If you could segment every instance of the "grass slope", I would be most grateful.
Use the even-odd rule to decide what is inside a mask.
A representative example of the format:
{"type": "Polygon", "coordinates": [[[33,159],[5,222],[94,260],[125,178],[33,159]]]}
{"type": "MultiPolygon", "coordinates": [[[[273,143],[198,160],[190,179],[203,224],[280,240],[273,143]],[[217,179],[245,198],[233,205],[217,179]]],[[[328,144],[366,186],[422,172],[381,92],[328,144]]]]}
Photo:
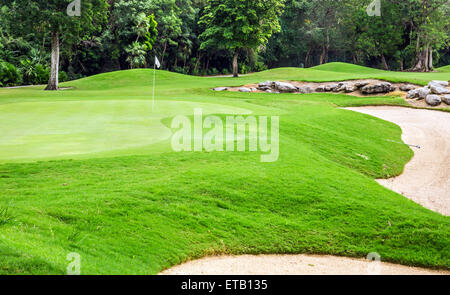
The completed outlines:
{"type": "Polygon", "coordinates": [[[401,129],[393,124],[368,116],[336,108],[340,106],[379,104],[403,105],[402,99],[391,97],[361,98],[330,94],[285,95],[214,92],[209,89],[215,86],[239,85],[266,80],[339,80],[372,77],[425,83],[433,79],[449,80],[449,73],[395,73],[387,72],[359,73],[351,66],[337,64],[328,71],[322,69],[276,69],[239,78],[199,78],[158,71],[156,111],[150,111],[153,70],[137,70],[109,73],[65,83],[75,89],[56,92],[44,92],[41,87],[0,90],[0,209],[5,208],[0,215],[0,274],[64,274],[67,266],[66,254],[73,252],[81,253],[83,274],[154,274],[177,263],[206,255],[229,253],[320,253],[364,258],[370,252],[379,252],[383,261],[439,268],[450,268],[449,249],[449,218],[430,211],[379,185],[373,180],[400,174],[405,164],[412,156],[412,151],[401,142],[401,129]],[[259,163],[259,153],[173,153],[164,134],[169,131],[171,118],[179,114],[190,114],[195,106],[222,116],[231,113],[280,116],[280,159],[274,163],[259,163]]]}
{"type": "Polygon", "coordinates": [[[442,72],[446,72],[446,73],[450,72],[450,65],[442,67],[441,67],[437,69],[437,71],[442,72]]]}

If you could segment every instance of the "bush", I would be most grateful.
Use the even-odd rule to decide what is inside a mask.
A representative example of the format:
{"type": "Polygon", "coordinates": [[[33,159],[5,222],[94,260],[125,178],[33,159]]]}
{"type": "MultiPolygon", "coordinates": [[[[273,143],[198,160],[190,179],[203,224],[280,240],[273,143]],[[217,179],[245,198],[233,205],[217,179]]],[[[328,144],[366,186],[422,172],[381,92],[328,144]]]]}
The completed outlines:
{"type": "Polygon", "coordinates": [[[209,75],[213,76],[218,75],[220,74],[219,70],[216,69],[218,68],[212,68],[208,70],[208,75],[209,75]]]}
{"type": "Polygon", "coordinates": [[[240,70],[240,74],[248,74],[249,71],[247,66],[244,64],[245,65],[241,65],[240,70]]]}
{"type": "Polygon", "coordinates": [[[59,74],[58,79],[59,77],[59,82],[65,82],[69,80],[68,75],[66,72],[62,71],[60,71],[59,74]]]}
{"type": "Polygon", "coordinates": [[[50,74],[50,70],[42,65],[43,64],[35,63],[29,59],[25,59],[20,61],[21,65],[21,70],[23,74],[23,80],[24,84],[32,85],[43,84],[47,83],[49,79],[50,74]]]}
{"type": "Polygon", "coordinates": [[[4,87],[20,85],[22,82],[22,76],[20,71],[13,65],[7,62],[0,62],[0,84],[4,87]]]}

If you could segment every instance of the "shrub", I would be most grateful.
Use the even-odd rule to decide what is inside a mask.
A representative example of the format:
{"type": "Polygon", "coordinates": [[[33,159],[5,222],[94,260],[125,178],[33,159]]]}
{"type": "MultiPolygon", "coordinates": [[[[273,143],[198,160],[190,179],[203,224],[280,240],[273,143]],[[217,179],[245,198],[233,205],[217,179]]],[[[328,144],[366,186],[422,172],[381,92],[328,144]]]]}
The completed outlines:
{"type": "Polygon", "coordinates": [[[13,86],[20,85],[22,82],[22,76],[20,71],[13,65],[7,62],[0,62],[0,82],[3,86],[7,87],[8,86],[13,86]]]}
{"type": "Polygon", "coordinates": [[[60,71],[59,74],[59,82],[65,82],[69,80],[68,75],[65,71],[60,71]]]}
{"type": "Polygon", "coordinates": [[[241,65],[240,69],[240,73],[243,74],[247,74],[249,72],[248,67],[244,64],[245,65],[241,65]]]}
{"type": "Polygon", "coordinates": [[[35,85],[40,84],[44,84],[48,82],[50,74],[50,70],[42,65],[43,64],[36,63],[28,59],[25,59],[20,61],[21,65],[21,70],[23,74],[23,79],[25,84],[35,85]]]}

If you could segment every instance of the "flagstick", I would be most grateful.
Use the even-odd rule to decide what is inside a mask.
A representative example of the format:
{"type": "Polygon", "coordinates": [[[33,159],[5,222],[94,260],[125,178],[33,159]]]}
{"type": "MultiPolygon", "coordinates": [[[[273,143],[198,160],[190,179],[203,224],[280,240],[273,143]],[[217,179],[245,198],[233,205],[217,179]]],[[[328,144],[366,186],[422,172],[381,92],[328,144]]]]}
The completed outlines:
{"type": "Polygon", "coordinates": [[[152,104],[152,112],[154,111],[155,97],[155,90],[156,74],[156,61],[154,64],[154,72],[153,85],[153,89],[152,104]]]}

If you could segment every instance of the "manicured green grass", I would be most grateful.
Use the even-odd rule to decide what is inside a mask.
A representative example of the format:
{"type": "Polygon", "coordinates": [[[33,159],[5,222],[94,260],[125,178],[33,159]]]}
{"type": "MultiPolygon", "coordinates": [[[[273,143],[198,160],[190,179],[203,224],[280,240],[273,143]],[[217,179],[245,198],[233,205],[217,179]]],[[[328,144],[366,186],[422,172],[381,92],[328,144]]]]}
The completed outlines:
{"type": "Polygon", "coordinates": [[[403,99],[392,97],[361,98],[335,94],[285,95],[212,92],[211,87],[240,85],[267,80],[295,80],[326,81],[365,78],[381,78],[425,83],[433,79],[449,80],[449,73],[415,74],[364,70],[361,74],[350,65],[331,65],[329,69],[276,69],[238,78],[200,78],[158,71],[157,101],[151,110],[152,70],[137,70],[109,73],[65,83],[74,89],[45,93],[40,86],[20,89],[0,89],[0,167],[0,210],[8,208],[5,217],[0,216],[0,274],[64,274],[66,269],[68,252],[78,252],[81,256],[83,274],[153,274],[180,262],[207,255],[227,253],[310,253],[362,257],[377,251],[384,261],[437,268],[450,268],[449,249],[449,218],[428,210],[377,184],[374,178],[385,178],[400,174],[413,153],[401,140],[401,131],[398,126],[375,118],[341,109],[336,107],[375,104],[404,105],[403,99]],[[280,115],[280,159],[273,163],[260,163],[259,153],[173,152],[170,146],[170,120],[178,114],[192,114],[195,107],[201,107],[204,113],[270,115],[280,115]]]}
{"type": "Polygon", "coordinates": [[[437,71],[442,72],[450,72],[450,65],[442,67],[441,67],[437,69],[437,71]]]}

